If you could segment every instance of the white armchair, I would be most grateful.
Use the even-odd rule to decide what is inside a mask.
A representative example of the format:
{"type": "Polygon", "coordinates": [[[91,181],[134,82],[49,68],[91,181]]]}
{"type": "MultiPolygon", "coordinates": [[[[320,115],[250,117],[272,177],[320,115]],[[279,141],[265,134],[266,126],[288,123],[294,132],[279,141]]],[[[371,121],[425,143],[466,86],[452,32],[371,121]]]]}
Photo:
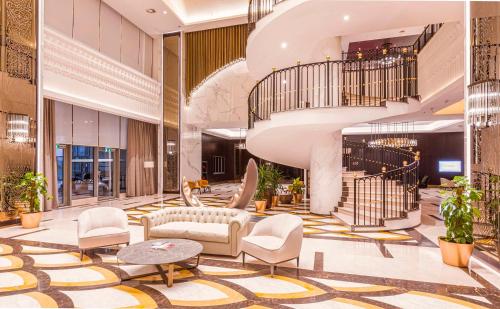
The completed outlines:
{"type": "Polygon", "coordinates": [[[273,277],[276,264],[292,260],[297,258],[297,275],[299,268],[299,259],[303,236],[303,221],[300,217],[289,214],[279,214],[264,219],[255,224],[254,228],[248,236],[242,238],[243,264],[245,264],[245,254],[248,254],[271,265],[271,274],[273,277]]]}
{"type": "Polygon", "coordinates": [[[78,243],[80,251],[80,258],[82,259],[85,250],[95,248],[121,244],[128,244],[130,241],[130,233],[128,229],[128,218],[125,212],[121,209],[110,207],[100,207],[87,210],[81,213],[78,218],[78,243]]]}

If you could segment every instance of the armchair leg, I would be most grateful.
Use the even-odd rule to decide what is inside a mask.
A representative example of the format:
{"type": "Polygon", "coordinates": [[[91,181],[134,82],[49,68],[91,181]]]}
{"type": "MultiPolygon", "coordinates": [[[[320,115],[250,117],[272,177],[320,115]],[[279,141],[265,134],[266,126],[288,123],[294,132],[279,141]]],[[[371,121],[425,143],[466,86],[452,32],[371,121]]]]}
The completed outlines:
{"type": "Polygon", "coordinates": [[[271,273],[271,277],[274,277],[275,267],[275,265],[273,264],[270,265],[271,273]]]}
{"type": "Polygon", "coordinates": [[[298,278],[299,276],[299,257],[297,257],[297,263],[296,274],[298,278]]]}
{"type": "Polygon", "coordinates": [[[245,265],[245,252],[242,252],[242,262],[244,268],[245,265]]]}
{"type": "Polygon", "coordinates": [[[80,261],[82,261],[83,260],[84,250],[80,250],[80,261]]]}

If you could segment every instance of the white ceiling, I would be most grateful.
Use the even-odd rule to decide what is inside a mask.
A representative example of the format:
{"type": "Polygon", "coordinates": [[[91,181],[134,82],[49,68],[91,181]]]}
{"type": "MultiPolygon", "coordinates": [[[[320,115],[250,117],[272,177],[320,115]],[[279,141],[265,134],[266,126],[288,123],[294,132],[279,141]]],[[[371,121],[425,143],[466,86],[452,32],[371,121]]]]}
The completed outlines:
{"type": "Polygon", "coordinates": [[[150,35],[155,36],[180,30],[195,30],[199,27],[208,28],[224,26],[246,22],[246,16],[248,9],[248,0],[139,0],[102,0],[106,3],[150,35]],[[154,9],[157,13],[146,13],[147,9],[154,9]]]}

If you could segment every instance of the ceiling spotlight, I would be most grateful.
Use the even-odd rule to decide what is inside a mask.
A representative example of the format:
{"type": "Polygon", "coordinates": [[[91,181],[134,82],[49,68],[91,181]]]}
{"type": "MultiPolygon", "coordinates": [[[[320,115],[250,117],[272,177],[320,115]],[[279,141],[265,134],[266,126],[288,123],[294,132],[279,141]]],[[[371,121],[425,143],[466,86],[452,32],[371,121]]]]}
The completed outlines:
{"type": "Polygon", "coordinates": [[[350,20],[350,16],[348,15],[344,15],[343,18],[344,21],[349,21],[350,20]]]}
{"type": "Polygon", "coordinates": [[[145,11],[150,14],[156,13],[156,10],[152,8],[148,9],[145,11]]]}
{"type": "Polygon", "coordinates": [[[168,13],[165,9],[162,13],[165,15],[168,13]]]}
{"type": "Polygon", "coordinates": [[[287,42],[282,42],[280,46],[281,46],[282,49],[286,49],[287,47],[287,42]]]}

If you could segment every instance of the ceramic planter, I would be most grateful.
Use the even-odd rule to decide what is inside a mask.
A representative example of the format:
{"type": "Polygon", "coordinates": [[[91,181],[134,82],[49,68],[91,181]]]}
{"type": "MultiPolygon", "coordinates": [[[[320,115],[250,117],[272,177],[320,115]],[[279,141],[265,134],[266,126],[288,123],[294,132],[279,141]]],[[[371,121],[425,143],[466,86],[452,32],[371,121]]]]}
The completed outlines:
{"type": "Polygon", "coordinates": [[[255,201],[256,212],[261,213],[265,212],[266,206],[267,201],[265,200],[257,200],[259,201],[255,201]]]}
{"type": "Polygon", "coordinates": [[[279,202],[282,204],[291,204],[292,202],[292,198],[294,197],[290,194],[282,194],[284,195],[279,195],[279,202]]]}
{"type": "Polygon", "coordinates": [[[40,222],[42,217],[42,212],[37,212],[33,213],[22,213],[21,216],[21,223],[23,228],[30,229],[39,227],[40,222]]]}
{"type": "Polygon", "coordinates": [[[453,266],[462,267],[467,267],[469,259],[472,254],[474,248],[474,244],[461,244],[449,242],[440,237],[439,240],[439,244],[442,256],[443,263],[453,266]]]}
{"type": "Polygon", "coordinates": [[[279,203],[279,196],[274,196],[273,194],[272,198],[272,202],[271,205],[272,209],[273,207],[277,207],[279,203]]]}
{"type": "Polygon", "coordinates": [[[294,193],[293,196],[293,202],[294,204],[298,204],[302,202],[303,198],[303,194],[294,193]]]}

